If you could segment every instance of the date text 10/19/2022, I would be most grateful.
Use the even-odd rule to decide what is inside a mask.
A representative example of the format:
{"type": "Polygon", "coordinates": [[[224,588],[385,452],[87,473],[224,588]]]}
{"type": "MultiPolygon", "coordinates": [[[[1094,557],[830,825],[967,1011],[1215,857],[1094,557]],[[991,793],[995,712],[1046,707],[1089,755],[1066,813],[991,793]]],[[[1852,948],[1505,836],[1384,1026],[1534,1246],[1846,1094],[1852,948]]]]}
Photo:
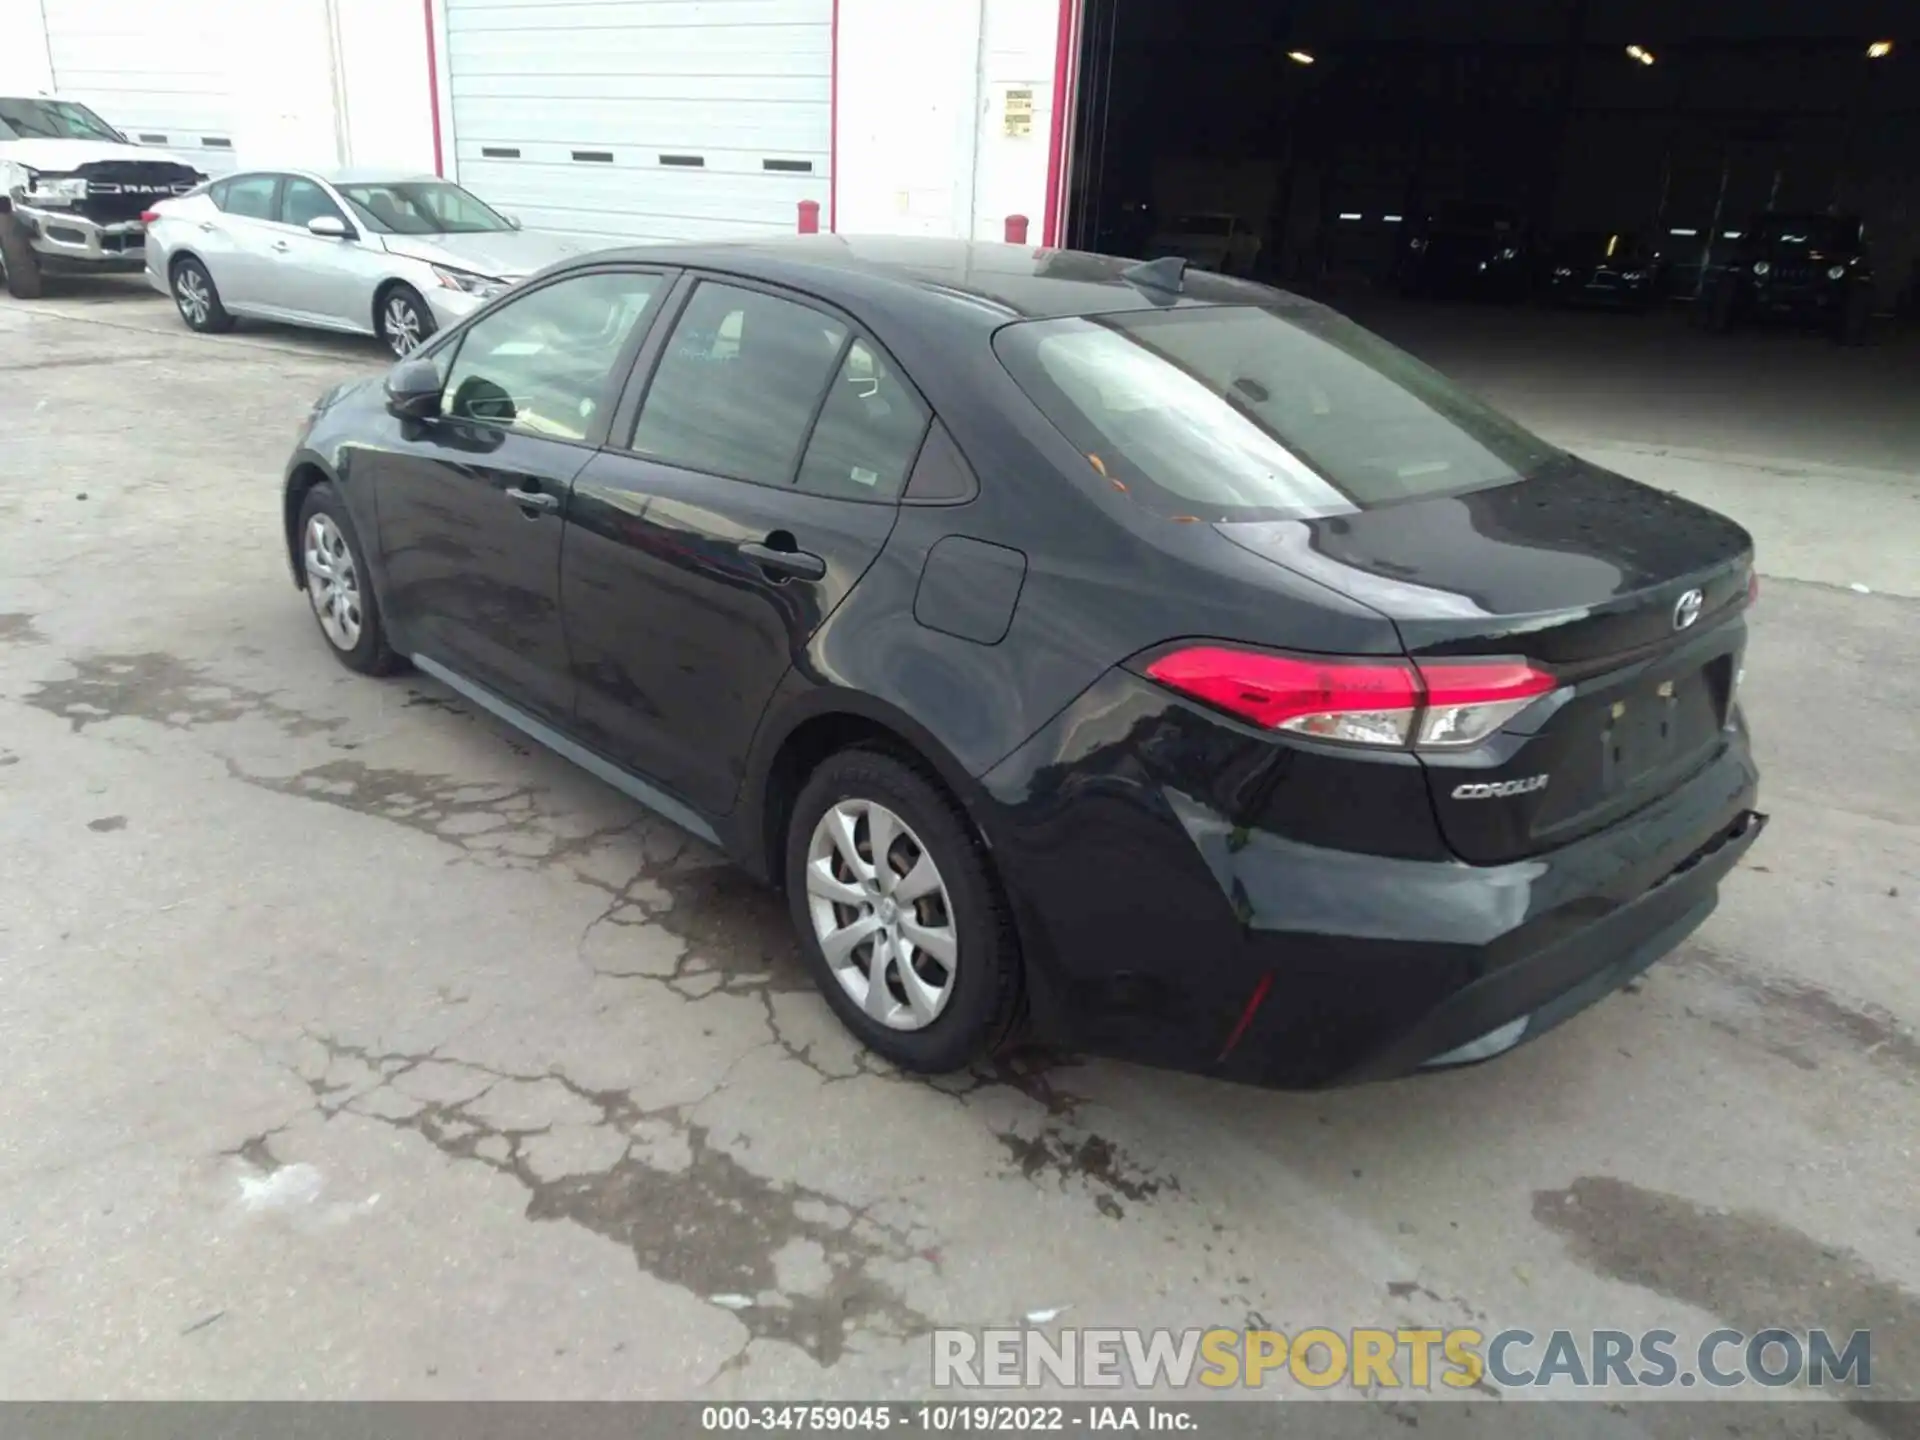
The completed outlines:
{"type": "Polygon", "coordinates": [[[1193,1432],[1199,1427],[1190,1407],[1159,1404],[1084,1404],[1080,1405],[964,1403],[920,1405],[855,1404],[740,1404],[703,1406],[700,1425],[703,1432],[753,1432],[786,1431],[818,1433],[887,1432],[946,1434],[1093,1431],[1193,1432]]]}

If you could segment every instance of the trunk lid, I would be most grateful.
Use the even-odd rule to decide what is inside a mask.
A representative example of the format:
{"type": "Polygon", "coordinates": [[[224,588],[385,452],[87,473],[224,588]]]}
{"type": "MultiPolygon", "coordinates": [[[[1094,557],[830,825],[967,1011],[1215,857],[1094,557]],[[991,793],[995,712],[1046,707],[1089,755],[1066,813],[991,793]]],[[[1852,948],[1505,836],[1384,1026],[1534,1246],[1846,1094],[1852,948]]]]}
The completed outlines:
{"type": "Polygon", "coordinates": [[[1409,656],[1421,661],[1451,657],[1518,657],[1552,673],[1560,685],[1481,744],[1459,752],[1421,752],[1437,816],[1450,847],[1469,863],[1497,863],[1539,853],[1616,822],[1710,762],[1725,744],[1743,648],[1752,545],[1745,529],[1712,511],[1566,456],[1547,473],[1529,481],[1317,519],[1219,525],[1221,534],[1241,545],[1392,617],[1409,656]]]}

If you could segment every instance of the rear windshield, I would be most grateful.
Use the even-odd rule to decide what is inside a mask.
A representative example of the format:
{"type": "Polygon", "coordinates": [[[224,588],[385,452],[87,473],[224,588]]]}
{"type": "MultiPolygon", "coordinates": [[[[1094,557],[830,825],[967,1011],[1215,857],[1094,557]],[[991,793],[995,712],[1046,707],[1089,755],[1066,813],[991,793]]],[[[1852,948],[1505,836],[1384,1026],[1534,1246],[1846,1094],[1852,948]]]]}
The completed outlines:
{"type": "Polygon", "coordinates": [[[1019,386],[1114,488],[1170,517],[1216,522],[1324,516],[1497,485],[1531,477],[1564,460],[1563,453],[1504,418],[1410,356],[1331,311],[1306,307],[1196,307],[1017,323],[996,333],[995,350],[1019,386]]]}

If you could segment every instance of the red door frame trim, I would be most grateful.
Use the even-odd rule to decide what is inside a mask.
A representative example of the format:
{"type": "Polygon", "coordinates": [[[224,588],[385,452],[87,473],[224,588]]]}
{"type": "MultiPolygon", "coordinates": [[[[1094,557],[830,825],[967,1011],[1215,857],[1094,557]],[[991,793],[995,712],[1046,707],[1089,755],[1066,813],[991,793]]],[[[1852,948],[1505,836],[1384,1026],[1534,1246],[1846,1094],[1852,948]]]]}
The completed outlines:
{"type": "Polygon", "coordinates": [[[829,232],[837,232],[838,131],[838,85],[840,0],[833,0],[830,25],[829,127],[829,189],[827,211],[827,228],[829,232]]]}
{"type": "Polygon", "coordinates": [[[1045,202],[1041,239],[1042,245],[1051,247],[1060,243],[1068,165],[1067,133],[1072,112],[1071,94],[1078,71],[1076,48],[1080,0],[1059,0],[1045,202]]]}
{"type": "Polygon", "coordinates": [[[435,175],[445,176],[436,37],[433,0],[422,0],[425,31],[432,139],[435,175]]]}

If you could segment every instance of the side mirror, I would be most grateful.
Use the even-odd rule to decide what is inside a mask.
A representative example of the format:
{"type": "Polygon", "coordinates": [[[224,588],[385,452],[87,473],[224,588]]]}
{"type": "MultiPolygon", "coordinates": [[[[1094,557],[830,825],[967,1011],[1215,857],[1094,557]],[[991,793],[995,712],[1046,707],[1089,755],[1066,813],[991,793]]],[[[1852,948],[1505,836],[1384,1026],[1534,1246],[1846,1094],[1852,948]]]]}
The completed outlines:
{"type": "Polygon", "coordinates": [[[388,374],[385,384],[388,410],[397,417],[416,420],[430,420],[440,416],[442,383],[437,366],[428,359],[409,359],[399,363],[388,374]]]}
{"type": "Polygon", "coordinates": [[[523,223],[519,217],[515,215],[502,214],[502,217],[506,222],[510,229],[517,231],[521,229],[523,223]]]}
{"type": "Polygon", "coordinates": [[[315,216],[306,226],[309,233],[321,238],[344,240],[356,238],[355,232],[342,217],[334,215],[315,216]]]}

